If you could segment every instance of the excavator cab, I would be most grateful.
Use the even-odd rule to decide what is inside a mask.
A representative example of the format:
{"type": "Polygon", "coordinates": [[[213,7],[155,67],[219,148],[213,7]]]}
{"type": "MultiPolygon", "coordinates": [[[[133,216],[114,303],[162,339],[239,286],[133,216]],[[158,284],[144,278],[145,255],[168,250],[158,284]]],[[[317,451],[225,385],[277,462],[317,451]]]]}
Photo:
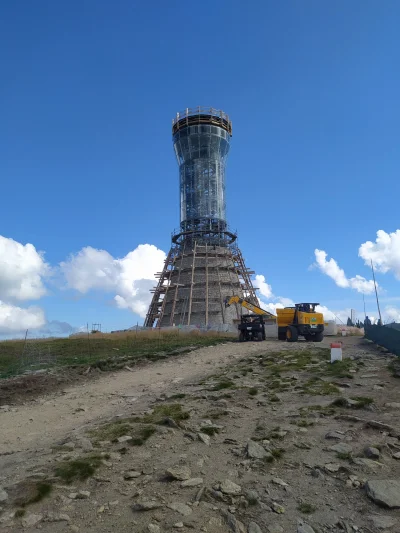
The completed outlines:
{"type": "Polygon", "coordinates": [[[265,324],[263,315],[251,314],[246,314],[241,316],[241,321],[238,325],[239,337],[239,342],[252,341],[250,340],[259,341],[265,340],[265,324]]]}

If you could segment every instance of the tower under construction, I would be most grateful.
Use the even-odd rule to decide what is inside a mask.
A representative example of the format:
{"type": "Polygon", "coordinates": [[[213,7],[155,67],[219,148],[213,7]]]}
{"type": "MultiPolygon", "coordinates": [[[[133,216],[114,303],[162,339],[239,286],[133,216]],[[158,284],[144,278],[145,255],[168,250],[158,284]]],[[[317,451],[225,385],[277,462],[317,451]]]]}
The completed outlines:
{"type": "Polygon", "coordinates": [[[222,324],[232,324],[234,319],[239,318],[241,310],[234,306],[225,307],[225,299],[235,294],[257,305],[258,301],[251,279],[253,272],[247,269],[242,255],[237,245],[237,235],[230,230],[226,221],[225,170],[232,134],[232,125],[227,113],[212,108],[198,107],[177,114],[172,123],[173,144],[179,168],[180,182],[180,229],[172,234],[172,244],[162,271],[155,275],[158,280],[144,324],[148,327],[161,327],[179,325],[218,326],[222,324]]]}

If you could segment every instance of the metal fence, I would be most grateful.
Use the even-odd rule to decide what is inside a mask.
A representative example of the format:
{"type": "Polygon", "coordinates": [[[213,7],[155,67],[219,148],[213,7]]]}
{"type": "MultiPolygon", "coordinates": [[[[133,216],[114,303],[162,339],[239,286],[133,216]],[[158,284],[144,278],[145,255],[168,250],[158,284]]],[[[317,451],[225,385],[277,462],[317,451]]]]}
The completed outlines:
{"type": "Polygon", "coordinates": [[[400,331],[396,329],[389,327],[385,326],[371,325],[365,329],[365,337],[370,340],[379,345],[384,347],[394,354],[400,357],[400,331]]]}

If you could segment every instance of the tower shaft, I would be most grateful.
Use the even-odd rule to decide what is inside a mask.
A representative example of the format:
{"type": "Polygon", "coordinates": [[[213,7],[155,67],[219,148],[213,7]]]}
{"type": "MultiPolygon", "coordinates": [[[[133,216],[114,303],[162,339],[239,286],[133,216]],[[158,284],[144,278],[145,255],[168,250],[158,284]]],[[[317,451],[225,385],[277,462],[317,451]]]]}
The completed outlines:
{"type": "Polygon", "coordinates": [[[225,299],[233,295],[240,295],[258,306],[258,301],[251,280],[252,272],[245,267],[243,258],[236,244],[236,234],[229,231],[226,219],[225,184],[225,168],[230,146],[232,127],[228,115],[212,108],[197,107],[178,114],[174,120],[172,129],[174,148],[179,168],[180,184],[180,230],[173,235],[171,248],[164,265],[163,271],[157,274],[159,281],[153,292],[153,297],[145,321],[146,327],[159,326],[190,325],[206,326],[232,324],[234,319],[239,318],[241,311],[234,306],[225,308],[225,299]]]}

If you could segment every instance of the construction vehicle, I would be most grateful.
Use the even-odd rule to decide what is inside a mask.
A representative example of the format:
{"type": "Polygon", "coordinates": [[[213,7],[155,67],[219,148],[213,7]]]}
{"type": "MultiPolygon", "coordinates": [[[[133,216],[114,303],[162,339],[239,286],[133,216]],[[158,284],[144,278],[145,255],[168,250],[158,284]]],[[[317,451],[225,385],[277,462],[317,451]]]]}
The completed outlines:
{"type": "Polygon", "coordinates": [[[244,299],[243,299],[238,296],[233,296],[225,298],[225,307],[228,307],[233,304],[238,304],[252,312],[251,314],[241,315],[241,321],[238,325],[239,337],[239,342],[254,340],[259,341],[265,340],[265,317],[276,321],[276,316],[244,299]]]}
{"type": "Polygon", "coordinates": [[[299,303],[292,307],[288,307],[281,309],[277,309],[278,336],[279,340],[286,340],[289,342],[296,342],[300,335],[304,337],[306,341],[321,342],[324,336],[324,318],[322,313],[314,312],[318,303],[299,303]]]}

